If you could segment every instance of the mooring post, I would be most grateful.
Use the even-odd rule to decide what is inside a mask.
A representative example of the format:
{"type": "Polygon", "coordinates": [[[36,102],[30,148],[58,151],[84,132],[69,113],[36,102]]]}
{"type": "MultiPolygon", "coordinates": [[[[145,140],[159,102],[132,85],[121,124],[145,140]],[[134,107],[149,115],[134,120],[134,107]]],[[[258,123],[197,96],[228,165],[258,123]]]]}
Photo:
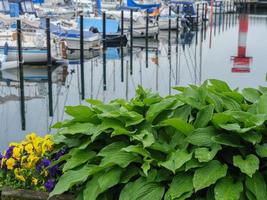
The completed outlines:
{"type": "Polygon", "coordinates": [[[145,42],[146,50],[146,68],[148,68],[148,34],[149,20],[149,11],[147,8],[146,15],[146,38],[145,42]]]}
{"type": "Polygon", "coordinates": [[[22,130],[25,130],[26,128],[25,111],[25,104],[24,87],[24,80],[23,63],[22,47],[21,34],[21,21],[19,20],[17,20],[17,46],[18,54],[19,64],[19,68],[20,86],[20,104],[21,118],[21,122],[22,130]]]}
{"type": "Polygon", "coordinates": [[[179,8],[179,4],[177,7],[177,12],[176,25],[176,42],[178,42],[179,30],[179,15],[180,11],[179,8]]]}
{"type": "Polygon", "coordinates": [[[46,35],[47,53],[47,63],[48,81],[48,88],[49,106],[49,116],[52,117],[53,115],[53,96],[52,79],[52,65],[51,48],[51,43],[50,26],[50,19],[48,18],[46,18],[46,35]]]}
{"type": "Polygon", "coordinates": [[[199,18],[199,4],[197,4],[197,28],[198,30],[199,18]]]}
{"type": "MultiPolygon", "coordinates": [[[[125,81],[124,80],[124,54],[123,50],[124,52],[123,43],[121,39],[121,45],[120,49],[121,53],[120,51],[121,57],[121,82],[125,81]]],[[[121,36],[125,35],[124,34],[124,12],[122,9],[121,14],[121,36]]]]}
{"type": "Polygon", "coordinates": [[[130,13],[130,75],[134,74],[133,73],[133,11],[131,8],[130,13]]]}
{"type": "Polygon", "coordinates": [[[81,70],[80,68],[81,74],[81,99],[84,100],[85,98],[85,87],[84,83],[85,85],[84,76],[84,21],[83,14],[81,14],[80,17],[80,64],[81,70]]]}
{"type": "Polygon", "coordinates": [[[105,92],[107,88],[106,77],[106,14],[104,11],[102,14],[103,21],[102,19],[103,23],[103,35],[102,33],[103,41],[103,89],[105,92]]]}

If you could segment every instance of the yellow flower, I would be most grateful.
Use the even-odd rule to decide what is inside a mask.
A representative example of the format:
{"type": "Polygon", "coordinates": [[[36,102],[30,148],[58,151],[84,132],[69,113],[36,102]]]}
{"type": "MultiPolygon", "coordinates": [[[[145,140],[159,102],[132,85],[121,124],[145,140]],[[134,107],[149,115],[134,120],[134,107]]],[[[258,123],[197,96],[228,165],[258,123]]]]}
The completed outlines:
{"type": "Polygon", "coordinates": [[[37,179],[33,177],[32,178],[32,183],[36,186],[38,183],[38,179],[37,179]]]}
{"type": "Polygon", "coordinates": [[[2,166],[3,166],[7,159],[6,158],[2,158],[1,165],[2,166]]]}
{"type": "Polygon", "coordinates": [[[11,144],[10,142],[9,147],[14,146],[16,147],[20,145],[19,144],[14,142],[12,143],[11,144]]]}
{"type": "Polygon", "coordinates": [[[48,139],[44,141],[42,145],[42,155],[43,155],[48,151],[49,152],[53,150],[53,146],[54,144],[52,140],[48,139]]]}
{"type": "Polygon", "coordinates": [[[13,158],[10,158],[6,161],[7,169],[12,170],[13,170],[14,166],[15,166],[16,162],[13,158]]]}
{"type": "Polygon", "coordinates": [[[27,140],[32,142],[33,141],[37,138],[36,134],[34,133],[32,133],[26,136],[26,138],[27,140]]]}
{"type": "Polygon", "coordinates": [[[20,159],[21,155],[21,148],[19,147],[14,147],[13,152],[13,157],[18,160],[20,159]]]}
{"type": "Polygon", "coordinates": [[[33,145],[30,143],[29,143],[25,146],[25,150],[28,154],[32,154],[33,152],[33,145]]]}
{"type": "Polygon", "coordinates": [[[25,182],[25,180],[24,176],[20,174],[22,172],[18,169],[15,169],[14,172],[16,179],[20,180],[21,181],[25,182]]]}
{"type": "Polygon", "coordinates": [[[34,155],[29,155],[27,159],[26,167],[29,169],[35,167],[37,162],[39,161],[39,157],[38,157],[34,155]]]}

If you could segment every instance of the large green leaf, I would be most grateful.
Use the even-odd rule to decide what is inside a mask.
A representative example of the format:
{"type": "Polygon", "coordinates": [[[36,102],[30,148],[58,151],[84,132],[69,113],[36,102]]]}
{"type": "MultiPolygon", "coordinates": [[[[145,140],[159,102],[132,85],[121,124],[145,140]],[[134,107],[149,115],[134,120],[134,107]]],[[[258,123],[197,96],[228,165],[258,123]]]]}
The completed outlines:
{"type": "Polygon", "coordinates": [[[74,124],[64,128],[61,130],[60,130],[59,134],[68,135],[74,135],[78,133],[81,133],[87,135],[92,135],[95,127],[97,125],[95,125],[91,123],[76,123],[74,124]]]}
{"type": "Polygon", "coordinates": [[[152,130],[151,131],[146,129],[142,130],[141,129],[140,133],[132,135],[132,138],[138,141],[142,142],[142,143],[145,148],[151,146],[155,141],[155,140],[152,130]]]}
{"type": "Polygon", "coordinates": [[[230,92],[231,90],[227,83],[223,81],[214,79],[209,79],[210,83],[211,83],[213,88],[218,92],[230,92]]]}
{"type": "Polygon", "coordinates": [[[95,114],[90,107],[81,105],[77,106],[67,106],[65,107],[65,111],[68,115],[72,116],[75,120],[75,121],[82,122],[92,122],[92,118],[95,114]]]}
{"type": "Polygon", "coordinates": [[[224,133],[222,134],[220,134],[211,138],[212,141],[218,144],[219,144],[232,147],[243,147],[243,145],[241,143],[240,138],[241,140],[240,136],[234,134],[224,133]]]}
{"type": "Polygon", "coordinates": [[[133,182],[129,182],[123,189],[120,194],[119,200],[161,200],[164,194],[164,187],[158,183],[153,182],[149,182],[144,178],[140,178],[133,182]]]}
{"type": "Polygon", "coordinates": [[[198,112],[195,122],[194,121],[194,126],[197,128],[201,128],[206,127],[211,119],[212,119],[214,107],[213,105],[208,105],[206,106],[198,112]]]}
{"type": "Polygon", "coordinates": [[[256,152],[259,157],[263,158],[267,158],[267,143],[265,143],[261,145],[256,145],[256,152]]]}
{"type": "Polygon", "coordinates": [[[187,142],[189,142],[191,144],[198,146],[206,146],[208,147],[214,144],[214,143],[211,138],[217,135],[218,134],[218,130],[217,130],[213,127],[209,126],[211,127],[201,128],[196,129],[192,134],[190,134],[187,138],[187,142]]]}
{"type": "Polygon", "coordinates": [[[215,200],[239,200],[240,198],[241,193],[243,190],[243,186],[242,182],[238,181],[236,182],[235,183],[231,177],[225,177],[217,182],[215,188],[214,187],[215,200]]]}
{"type": "Polygon", "coordinates": [[[145,149],[143,148],[141,144],[137,144],[139,145],[131,145],[127,147],[120,149],[123,151],[130,153],[135,153],[143,156],[144,157],[150,157],[150,153],[145,149]]]}
{"type": "MultiPolygon", "coordinates": [[[[251,178],[247,176],[245,184],[246,184],[246,188],[249,192],[250,196],[254,196],[254,199],[257,200],[266,200],[267,194],[267,190],[266,183],[263,176],[260,172],[256,172],[251,178]]],[[[248,198],[251,199],[253,198],[248,198]]]]}
{"type": "Polygon", "coordinates": [[[179,118],[185,120],[183,121],[188,121],[189,117],[191,114],[192,109],[191,106],[187,105],[184,105],[180,107],[175,110],[173,114],[173,118],[179,118]]]}
{"type": "Polygon", "coordinates": [[[52,197],[50,196],[58,195],[70,190],[72,187],[73,186],[77,184],[80,184],[86,181],[89,176],[94,174],[100,171],[101,169],[103,169],[96,165],[85,165],[81,168],[76,170],[70,170],[65,173],[59,178],[58,182],[55,187],[53,191],[51,192],[49,196],[52,197]]]}
{"type": "Polygon", "coordinates": [[[191,196],[193,192],[193,175],[192,175],[189,173],[178,173],[173,179],[169,187],[169,189],[166,193],[164,199],[165,200],[171,200],[176,199],[183,200],[187,198],[191,196]],[[182,197],[186,197],[186,198],[182,198],[182,197]]]}
{"type": "Polygon", "coordinates": [[[206,164],[204,167],[197,169],[196,170],[194,174],[193,180],[193,184],[196,192],[197,191],[206,188],[215,183],[221,178],[225,177],[227,173],[227,165],[222,165],[219,161],[215,160],[213,160],[206,164]]]}
{"type": "Polygon", "coordinates": [[[263,94],[258,101],[257,104],[256,110],[258,114],[267,114],[267,93],[265,94],[263,94]]]}
{"type": "Polygon", "coordinates": [[[251,88],[246,88],[242,90],[243,95],[248,102],[254,103],[260,98],[261,94],[257,89],[251,88]]]}
{"type": "Polygon", "coordinates": [[[130,163],[135,162],[140,160],[140,157],[137,155],[133,153],[126,152],[122,150],[123,148],[127,147],[127,143],[121,142],[116,142],[107,146],[101,150],[97,155],[103,157],[100,164],[101,166],[110,165],[118,165],[123,168],[127,167],[130,163]]]}
{"type": "Polygon", "coordinates": [[[87,200],[96,200],[99,195],[107,190],[112,187],[118,184],[119,183],[122,172],[122,169],[117,167],[116,167],[104,173],[99,173],[93,176],[93,178],[89,181],[87,183],[85,188],[83,192],[83,198],[87,200]]]}
{"type": "Polygon", "coordinates": [[[192,153],[189,153],[185,151],[181,150],[177,150],[177,151],[171,153],[170,155],[165,162],[160,162],[159,164],[167,169],[168,169],[174,173],[175,173],[175,171],[181,167],[188,161],[192,158],[192,153]]]}
{"type": "Polygon", "coordinates": [[[211,149],[210,151],[210,149],[206,147],[196,148],[195,151],[195,159],[196,157],[199,161],[200,162],[208,162],[214,158],[219,150],[221,150],[221,146],[216,144],[215,144],[210,147],[211,149]]]}
{"type": "Polygon", "coordinates": [[[146,114],[146,120],[152,123],[155,118],[163,111],[167,109],[172,105],[174,104],[174,103],[177,99],[173,97],[172,98],[168,98],[164,99],[161,101],[155,104],[151,105],[146,114]]]}
{"type": "Polygon", "coordinates": [[[63,168],[63,172],[68,171],[66,170],[72,169],[90,160],[96,156],[96,153],[94,151],[86,150],[74,149],[70,155],[71,157],[67,161],[63,168]]]}
{"type": "Polygon", "coordinates": [[[251,154],[245,157],[247,158],[244,159],[239,155],[233,157],[233,162],[234,166],[238,167],[241,171],[242,172],[246,174],[250,177],[259,169],[259,160],[256,155],[251,154]]]}
{"type": "Polygon", "coordinates": [[[170,118],[172,119],[168,119],[162,122],[163,125],[171,126],[175,128],[181,132],[182,133],[186,135],[189,135],[194,129],[193,125],[192,125],[188,123],[182,119],[178,118],[170,118]]]}

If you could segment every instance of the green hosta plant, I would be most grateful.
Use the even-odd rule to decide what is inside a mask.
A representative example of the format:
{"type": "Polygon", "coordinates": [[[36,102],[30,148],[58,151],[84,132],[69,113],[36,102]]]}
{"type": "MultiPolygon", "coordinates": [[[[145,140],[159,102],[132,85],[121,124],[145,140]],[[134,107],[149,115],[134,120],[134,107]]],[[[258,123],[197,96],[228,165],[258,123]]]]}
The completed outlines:
{"type": "Polygon", "coordinates": [[[176,87],[177,94],[163,98],[156,94],[138,87],[135,98],[129,101],[115,100],[107,104],[94,100],[87,100],[89,106],[66,107],[66,113],[73,118],[53,125],[58,131],[54,138],[58,148],[66,147],[70,152],[59,161],[65,160],[63,173],[50,196],[70,191],[76,194],[78,200],[112,200],[183,200],[187,199],[202,200],[267,200],[266,182],[267,178],[267,129],[266,125],[267,117],[267,88],[262,87],[258,89],[248,88],[242,90],[232,89],[224,82],[217,80],[208,80],[202,86],[176,87]]]}

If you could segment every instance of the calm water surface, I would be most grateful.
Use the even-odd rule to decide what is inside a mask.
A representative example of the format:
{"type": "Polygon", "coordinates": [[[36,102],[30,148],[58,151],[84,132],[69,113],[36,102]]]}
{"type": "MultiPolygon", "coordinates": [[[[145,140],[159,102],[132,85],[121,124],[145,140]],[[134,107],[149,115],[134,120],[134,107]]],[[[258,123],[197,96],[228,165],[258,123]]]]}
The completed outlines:
{"type": "MultiPolygon", "coordinates": [[[[133,97],[137,86],[141,85],[163,95],[175,93],[171,88],[176,85],[200,84],[205,80],[211,78],[221,79],[227,82],[233,87],[256,87],[260,85],[266,85],[267,63],[267,15],[258,15],[240,16],[236,14],[215,15],[212,20],[212,26],[200,27],[198,31],[193,31],[179,34],[178,39],[175,31],[170,34],[166,31],[160,33],[159,41],[150,40],[147,49],[144,40],[137,39],[133,40],[133,54],[130,53],[128,48],[108,48],[106,52],[106,76],[104,76],[103,59],[101,55],[85,62],[85,97],[100,99],[107,102],[115,98],[129,99],[133,97]],[[247,27],[247,31],[240,33],[240,23],[247,27]],[[241,45],[246,51],[238,50],[241,45]],[[130,63],[131,54],[133,60],[132,67],[130,63]],[[123,63],[121,57],[121,50],[123,50],[123,63]],[[106,78],[106,90],[104,90],[104,82],[106,78]]],[[[21,131],[21,119],[19,95],[18,70],[0,71],[0,151],[7,147],[9,142],[18,141],[24,138],[27,133],[35,132],[41,135],[55,132],[49,128],[55,122],[65,119],[64,110],[64,105],[76,105],[83,103],[81,99],[81,77],[79,64],[69,64],[68,66],[55,68],[52,75],[53,85],[53,117],[49,117],[49,99],[46,72],[46,68],[38,67],[25,68],[25,105],[26,131],[21,131]]]]}

